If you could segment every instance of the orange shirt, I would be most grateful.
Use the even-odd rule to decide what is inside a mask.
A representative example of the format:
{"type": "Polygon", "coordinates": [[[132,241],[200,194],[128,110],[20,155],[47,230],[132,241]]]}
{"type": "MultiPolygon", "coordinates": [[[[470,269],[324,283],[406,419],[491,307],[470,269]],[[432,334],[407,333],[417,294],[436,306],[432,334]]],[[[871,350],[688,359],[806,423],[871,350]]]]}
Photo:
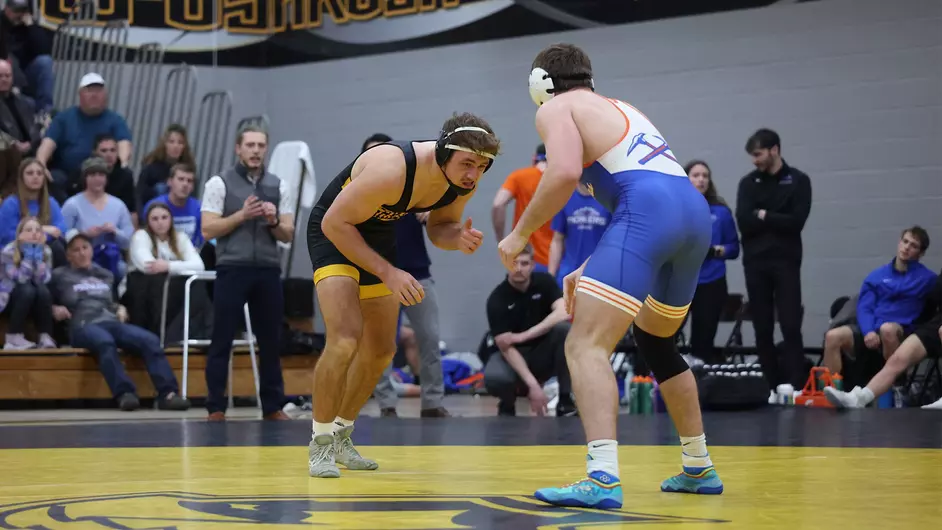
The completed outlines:
{"type": "MultiPolygon", "coordinates": [[[[535,166],[515,170],[509,174],[502,187],[512,194],[515,202],[513,226],[518,223],[524,211],[532,199],[542,176],[542,172],[535,166]]],[[[549,250],[553,235],[550,221],[536,231],[531,235],[530,242],[534,250],[534,260],[544,266],[548,264],[549,250]]]]}

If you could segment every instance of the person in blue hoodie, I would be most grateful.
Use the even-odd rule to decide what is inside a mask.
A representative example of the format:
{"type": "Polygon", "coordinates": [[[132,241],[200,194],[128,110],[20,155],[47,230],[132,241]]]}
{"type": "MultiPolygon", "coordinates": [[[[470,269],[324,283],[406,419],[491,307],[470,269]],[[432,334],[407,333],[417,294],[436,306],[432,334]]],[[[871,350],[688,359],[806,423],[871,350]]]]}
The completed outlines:
{"type": "Polygon", "coordinates": [[[824,357],[823,364],[833,373],[840,373],[843,367],[842,352],[850,354],[867,350],[880,351],[885,359],[889,359],[895,352],[906,335],[913,331],[926,306],[926,300],[933,287],[937,275],[919,261],[929,246],[930,240],[927,231],[919,226],[913,226],[902,231],[894,259],[871,272],[864,280],[858,296],[856,322],[830,329],[825,335],[824,357]]]}
{"type": "Polygon", "coordinates": [[[712,222],[712,236],[710,249],[701,268],[697,288],[690,307],[691,328],[690,333],[691,352],[695,356],[708,362],[721,362],[714,354],[714,342],[721,314],[728,295],[725,261],[736,259],[740,251],[737,229],[732,211],[723,198],[718,195],[709,166],[704,161],[694,160],[685,165],[685,170],[692,184],[703,194],[710,206],[712,222]]]}

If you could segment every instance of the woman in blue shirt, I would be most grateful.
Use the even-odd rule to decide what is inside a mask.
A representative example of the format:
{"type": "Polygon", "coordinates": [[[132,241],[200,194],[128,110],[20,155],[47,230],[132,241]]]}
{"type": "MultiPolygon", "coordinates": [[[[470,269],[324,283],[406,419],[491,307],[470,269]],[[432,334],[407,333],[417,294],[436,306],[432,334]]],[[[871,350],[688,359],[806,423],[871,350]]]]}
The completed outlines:
{"type": "Polygon", "coordinates": [[[690,344],[693,355],[709,363],[723,361],[714,356],[714,343],[720,317],[728,295],[725,260],[737,259],[740,250],[737,230],[732,211],[722,197],[718,196],[709,166],[703,161],[695,160],[688,163],[684,168],[692,184],[703,194],[710,206],[712,222],[712,233],[711,246],[700,271],[698,286],[690,306],[691,330],[690,344]]]}

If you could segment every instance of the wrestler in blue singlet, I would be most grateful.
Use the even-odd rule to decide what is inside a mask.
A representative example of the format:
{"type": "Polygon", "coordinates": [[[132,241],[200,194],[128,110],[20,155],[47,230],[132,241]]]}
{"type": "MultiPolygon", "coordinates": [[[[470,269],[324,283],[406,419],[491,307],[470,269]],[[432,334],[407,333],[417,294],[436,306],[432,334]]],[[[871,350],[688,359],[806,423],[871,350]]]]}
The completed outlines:
{"type": "Polygon", "coordinates": [[[656,311],[670,314],[687,309],[696,289],[700,267],[708,251],[711,238],[711,220],[709,207],[702,194],[693,187],[665,140],[645,116],[625,102],[608,99],[625,117],[625,134],[621,141],[584,170],[582,179],[597,200],[613,214],[612,221],[588,263],[577,289],[636,316],[645,300],[656,311]]]}
{"type": "Polygon", "coordinates": [[[634,322],[637,348],[673,404],[687,411],[679,421],[682,472],[661,482],[660,491],[674,493],[721,494],[724,487],[711,462],[700,417],[693,410],[698,399],[694,377],[677,350],[672,336],[684,319],[696,290],[700,269],[710,247],[712,223],[708,202],[692,184],[661,133],[645,115],[627,103],[596,94],[589,57],[575,45],[559,44],[546,47],[534,60],[529,80],[530,96],[539,107],[536,126],[547,145],[548,168],[534,198],[511,233],[497,246],[503,263],[508,269],[531,233],[570,190],[578,173],[577,156],[585,157],[586,139],[596,135],[619,138],[615,144],[582,168],[580,179],[597,201],[613,213],[611,222],[580,274],[571,275],[569,288],[623,312],[626,318],[595,303],[585,306],[606,315],[598,320],[576,312],[566,354],[571,367],[577,366],[586,402],[575,396],[587,434],[586,478],[568,485],[538,489],[535,498],[557,506],[614,509],[622,507],[623,496],[618,465],[617,423],[605,413],[588,412],[590,408],[610,406],[590,399],[605,400],[615,391],[614,377],[599,371],[599,361],[615,345],[614,340],[634,322]],[[569,142],[578,135],[584,143],[578,152],[569,142]],[[570,99],[553,100],[561,94],[578,90],[570,99]],[[617,136],[619,122],[613,109],[623,118],[623,133],[617,136]],[[642,323],[634,320],[646,305],[642,323]],[[560,161],[555,167],[551,143],[560,161]],[[624,325],[624,329],[611,329],[612,325],[624,325]]]}

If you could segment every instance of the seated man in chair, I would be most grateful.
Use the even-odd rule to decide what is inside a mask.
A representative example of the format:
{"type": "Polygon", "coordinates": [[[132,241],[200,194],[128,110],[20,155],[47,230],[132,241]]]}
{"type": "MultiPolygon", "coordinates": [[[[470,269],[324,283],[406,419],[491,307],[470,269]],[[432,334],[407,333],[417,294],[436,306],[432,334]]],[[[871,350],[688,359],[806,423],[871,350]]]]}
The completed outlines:
{"type": "Polygon", "coordinates": [[[576,412],[571,395],[571,382],[564,350],[564,345],[569,328],[568,317],[561,290],[551,274],[543,272],[534,272],[533,250],[528,244],[515,260],[515,269],[489,296],[487,302],[487,316],[490,329],[500,353],[490,355],[484,369],[484,384],[489,393],[499,398],[498,413],[503,416],[514,416],[518,384],[525,384],[532,411],[537,415],[545,414],[548,401],[541,385],[555,375],[559,382],[559,400],[556,409],[556,416],[572,415],[576,412]]]}
{"type": "Polygon", "coordinates": [[[896,351],[905,335],[912,331],[917,319],[923,311],[926,298],[936,279],[936,274],[918,262],[929,246],[930,239],[927,232],[919,226],[914,226],[903,231],[899,242],[896,256],[891,262],[876,269],[867,276],[862,285],[858,299],[856,323],[833,328],[826,333],[823,364],[833,373],[840,373],[843,367],[842,353],[852,356],[857,352],[868,350],[881,352],[884,359],[889,359],[896,351]]]}
{"type": "MultiPolygon", "coordinates": [[[[942,353],[942,275],[936,279],[934,290],[929,296],[929,305],[935,314],[929,321],[919,326],[909,335],[889,358],[880,372],[870,380],[864,388],[858,386],[847,392],[839,391],[832,387],[825,387],[824,392],[828,400],[838,408],[864,408],[877,397],[888,391],[899,376],[926,358],[938,359],[942,353]]],[[[942,409],[942,398],[935,403],[922,408],[942,409]]]]}

